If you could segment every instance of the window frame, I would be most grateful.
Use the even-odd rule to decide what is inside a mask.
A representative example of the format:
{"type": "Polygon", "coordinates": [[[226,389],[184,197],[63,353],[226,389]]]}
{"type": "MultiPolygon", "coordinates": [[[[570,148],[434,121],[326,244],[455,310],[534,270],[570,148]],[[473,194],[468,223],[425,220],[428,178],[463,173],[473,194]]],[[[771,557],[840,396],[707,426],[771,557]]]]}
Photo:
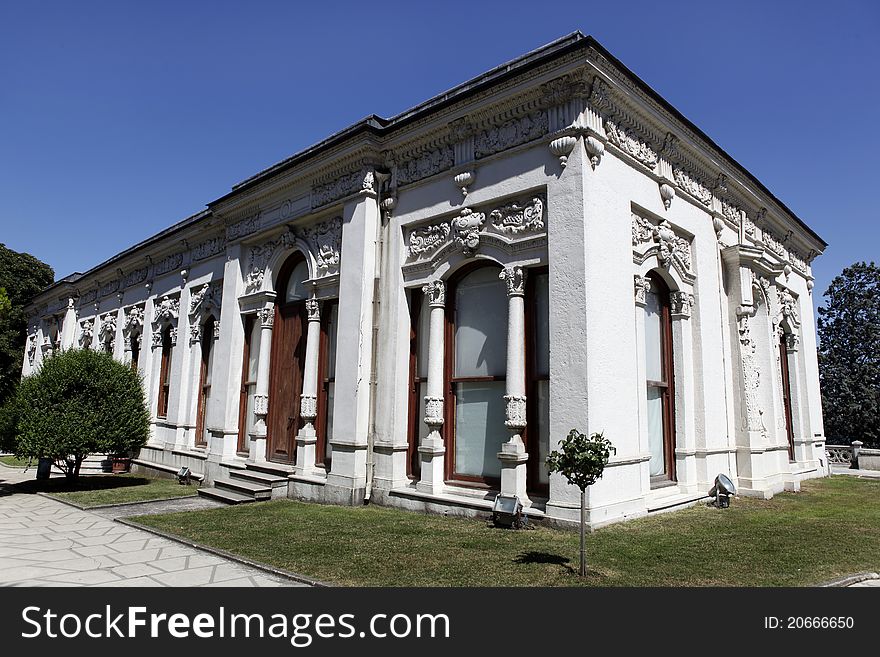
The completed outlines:
{"type": "Polygon", "coordinates": [[[172,351],[171,336],[172,327],[169,323],[161,329],[162,343],[161,350],[160,372],[158,384],[157,418],[167,419],[170,395],[170,383],[172,351]]]}
{"type": "MultiPolygon", "coordinates": [[[[658,488],[677,483],[675,456],[676,431],[675,424],[675,368],[671,308],[671,297],[672,291],[667,283],[657,272],[652,270],[645,276],[656,286],[661,312],[660,322],[661,330],[661,365],[665,381],[648,380],[646,374],[645,387],[646,401],[649,388],[661,388],[663,435],[663,447],[665,471],[663,475],[650,476],[651,488],[658,488]]],[[[645,330],[643,347],[646,351],[648,337],[645,330]]]]}
{"type": "Polygon", "coordinates": [[[446,300],[444,311],[445,326],[444,353],[444,413],[443,436],[446,449],[444,463],[444,478],[446,482],[455,485],[486,489],[498,489],[500,485],[500,477],[490,477],[462,474],[455,472],[456,416],[456,406],[455,383],[506,382],[507,376],[494,376],[454,377],[455,357],[456,296],[459,283],[472,273],[484,267],[497,269],[499,275],[504,266],[494,261],[483,260],[470,263],[459,269],[447,283],[446,300]]]}
{"type": "Polygon", "coordinates": [[[196,447],[206,447],[208,443],[205,433],[206,427],[206,421],[207,401],[210,394],[211,383],[207,383],[208,367],[214,340],[213,333],[216,320],[212,314],[201,324],[200,357],[200,367],[197,410],[196,432],[194,443],[196,447]]]}

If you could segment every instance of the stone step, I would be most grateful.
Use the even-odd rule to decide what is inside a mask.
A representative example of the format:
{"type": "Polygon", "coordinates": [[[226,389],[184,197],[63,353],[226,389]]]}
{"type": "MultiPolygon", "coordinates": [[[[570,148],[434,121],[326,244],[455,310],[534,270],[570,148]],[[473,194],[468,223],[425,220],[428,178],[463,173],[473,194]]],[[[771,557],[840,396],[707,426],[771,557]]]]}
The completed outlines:
{"type": "Polygon", "coordinates": [[[251,496],[256,500],[270,499],[271,495],[272,487],[261,483],[256,483],[239,479],[214,479],[214,487],[218,489],[231,490],[235,492],[251,496]]]}
{"type": "Polygon", "coordinates": [[[252,463],[246,463],[247,470],[248,470],[285,478],[294,473],[294,466],[264,461],[266,462],[252,463]]]}
{"type": "Polygon", "coordinates": [[[261,484],[265,486],[275,487],[286,486],[288,482],[288,478],[253,470],[242,470],[240,471],[230,471],[230,478],[248,481],[257,484],[261,484]]]}
{"type": "Polygon", "coordinates": [[[253,496],[227,489],[207,488],[200,488],[197,492],[199,496],[203,496],[229,504],[233,504],[252,503],[257,501],[253,496]]]}

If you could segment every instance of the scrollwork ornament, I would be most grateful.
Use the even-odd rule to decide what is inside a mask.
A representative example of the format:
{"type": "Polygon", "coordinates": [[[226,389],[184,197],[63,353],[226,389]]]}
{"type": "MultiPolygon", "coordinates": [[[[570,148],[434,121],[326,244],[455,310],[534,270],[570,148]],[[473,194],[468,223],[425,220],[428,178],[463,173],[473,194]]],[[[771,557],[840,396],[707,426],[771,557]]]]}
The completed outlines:
{"type": "Polygon", "coordinates": [[[484,223],[486,218],[484,213],[475,212],[469,208],[464,208],[459,216],[453,219],[451,223],[455,243],[461,248],[462,252],[465,256],[470,256],[478,249],[480,242],[480,237],[479,233],[484,223]]]}

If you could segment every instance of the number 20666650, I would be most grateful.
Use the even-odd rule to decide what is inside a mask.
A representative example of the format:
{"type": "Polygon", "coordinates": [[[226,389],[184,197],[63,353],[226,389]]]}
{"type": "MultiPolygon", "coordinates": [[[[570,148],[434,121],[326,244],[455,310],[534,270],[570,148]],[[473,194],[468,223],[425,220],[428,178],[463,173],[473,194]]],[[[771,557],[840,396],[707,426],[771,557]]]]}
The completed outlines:
{"type": "Polygon", "coordinates": [[[843,616],[834,617],[816,616],[792,616],[786,617],[764,616],[764,629],[851,629],[855,626],[853,617],[843,616]]]}

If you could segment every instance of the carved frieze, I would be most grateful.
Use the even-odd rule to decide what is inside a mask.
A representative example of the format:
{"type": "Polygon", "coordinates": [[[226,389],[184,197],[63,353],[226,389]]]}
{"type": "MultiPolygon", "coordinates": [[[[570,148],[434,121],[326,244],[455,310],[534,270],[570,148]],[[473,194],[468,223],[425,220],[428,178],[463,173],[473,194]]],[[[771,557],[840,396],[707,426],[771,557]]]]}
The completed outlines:
{"type": "Polygon", "coordinates": [[[515,119],[508,120],[503,124],[491,127],[478,133],[475,138],[474,148],[475,158],[479,159],[539,138],[548,133],[548,117],[545,110],[540,110],[515,119]]]}
{"type": "Polygon", "coordinates": [[[764,242],[769,250],[781,258],[785,259],[787,255],[785,247],[779,239],[777,239],[774,234],[765,228],[762,232],[762,237],[764,242]]]}
{"type": "Polygon", "coordinates": [[[449,222],[442,222],[444,223],[430,225],[414,229],[410,233],[408,243],[408,252],[410,257],[432,252],[447,242],[451,231],[451,226],[449,222]]]}
{"type": "Polygon", "coordinates": [[[649,144],[647,139],[641,136],[635,128],[626,125],[609,119],[605,121],[605,130],[610,142],[652,170],[658,163],[658,154],[649,144]]]}
{"type": "Polygon", "coordinates": [[[526,231],[541,231],[544,227],[543,215],[544,203],[542,198],[535,196],[527,203],[523,205],[512,203],[493,210],[489,215],[492,225],[501,232],[514,234],[526,231]]]}
{"type": "Polygon", "coordinates": [[[226,241],[229,241],[240,238],[258,231],[260,227],[262,219],[262,212],[258,211],[257,213],[235,223],[228,225],[226,229],[226,241]]]}
{"type": "Polygon", "coordinates": [[[181,268],[183,261],[183,253],[177,253],[168,256],[155,265],[153,272],[154,276],[158,276],[173,270],[181,268]]]}
{"type": "Polygon", "coordinates": [[[363,169],[342,175],[332,181],[314,185],[312,189],[312,208],[318,207],[327,204],[354,193],[365,190],[373,191],[375,182],[373,170],[369,169],[363,169]]]}
{"type": "Polygon", "coordinates": [[[101,297],[106,296],[115,292],[119,289],[119,280],[115,279],[103,284],[100,288],[99,293],[101,297]]]}
{"type": "Polygon", "coordinates": [[[398,164],[397,171],[397,183],[402,185],[411,183],[450,169],[454,164],[454,151],[452,145],[444,145],[418,153],[410,159],[398,164]]]}
{"type": "Polygon", "coordinates": [[[147,278],[148,272],[148,267],[143,267],[132,271],[125,275],[123,279],[123,287],[129,287],[141,283],[147,278]]]}
{"type": "Polygon", "coordinates": [[[741,225],[742,217],[742,210],[735,204],[727,200],[722,200],[722,213],[726,219],[738,227],[741,225]]]}
{"type": "Polygon", "coordinates": [[[802,274],[807,275],[808,271],[807,265],[805,260],[798,252],[793,249],[789,249],[789,258],[793,268],[802,274]]]}
{"type": "Polygon", "coordinates": [[[224,236],[218,236],[213,238],[206,240],[195,246],[192,252],[192,260],[199,261],[218,254],[225,250],[226,241],[224,236]]]}
{"type": "Polygon", "coordinates": [[[471,255],[478,249],[480,241],[480,231],[486,219],[485,214],[480,212],[475,212],[469,208],[464,208],[459,216],[454,218],[451,223],[454,242],[461,248],[463,254],[467,256],[471,255]]]}
{"type": "Polygon", "coordinates": [[[684,191],[691,195],[706,207],[711,207],[712,203],[712,193],[707,186],[703,184],[683,169],[679,168],[673,168],[673,174],[676,184],[684,191]]]}

